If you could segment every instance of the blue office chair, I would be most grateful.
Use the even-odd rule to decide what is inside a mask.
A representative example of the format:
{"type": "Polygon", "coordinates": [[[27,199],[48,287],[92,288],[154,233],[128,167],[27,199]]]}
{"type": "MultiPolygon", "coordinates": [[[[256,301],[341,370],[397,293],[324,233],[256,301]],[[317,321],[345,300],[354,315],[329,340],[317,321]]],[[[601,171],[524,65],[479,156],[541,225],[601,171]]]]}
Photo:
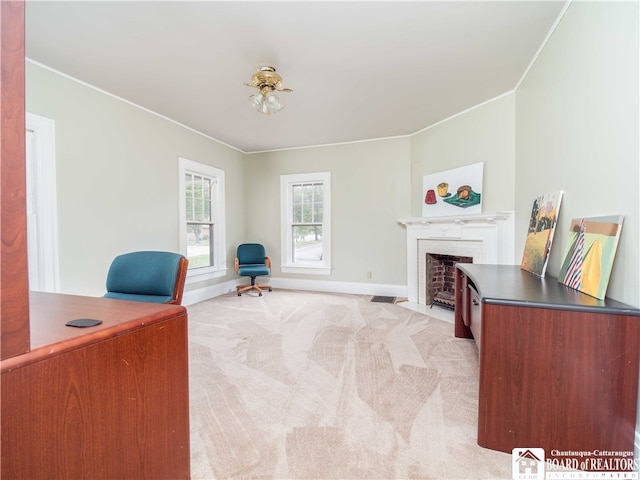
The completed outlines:
{"type": "Polygon", "coordinates": [[[123,254],[115,257],[108,271],[106,283],[107,293],[103,296],[107,298],[181,305],[188,266],[188,259],[182,255],[176,253],[159,251],[140,251],[123,254]]]}
{"type": "Polygon", "coordinates": [[[250,243],[238,245],[235,263],[235,271],[238,276],[249,276],[251,279],[251,285],[239,285],[236,287],[238,296],[247,291],[254,290],[258,291],[259,296],[262,296],[262,290],[267,289],[271,292],[273,288],[269,285],[256,285],[256,277],[261,276],[270,275],[271,265],[271,259],[266,254],[264,246],[260,244],[250,243]]]}

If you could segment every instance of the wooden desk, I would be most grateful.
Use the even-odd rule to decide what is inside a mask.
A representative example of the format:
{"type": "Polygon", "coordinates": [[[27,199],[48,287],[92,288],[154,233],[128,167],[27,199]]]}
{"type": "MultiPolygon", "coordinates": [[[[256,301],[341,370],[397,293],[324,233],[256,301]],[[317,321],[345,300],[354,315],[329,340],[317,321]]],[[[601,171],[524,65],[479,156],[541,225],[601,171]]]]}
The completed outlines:
{"type": "Polygon", "coordinates": [[[456,296],[455,333],[457,337],[475,338],[479,352],[479,390],[478,445],[509,453],[515,448],[544,448],[548,455],[554,451],[596,451],[633,452],[637,404],[640,340],[640,310],[613,300],[599,300],[559,284],[554,277],[539,278],[521,270],[518,266],[465,264],[456,264],[456,296]]]}
{"type": "Polygon", "coordinates": [[[31,352],[1,361],[1,478],[48,479],[144,479],[177,479],[190,477],[187,314],[185,307],[87,297],[30,292],[31,352]],[[64,322],[77,318],[94,318],[104,321],[100,326],[85,328],[67,327],[64,322]]]}

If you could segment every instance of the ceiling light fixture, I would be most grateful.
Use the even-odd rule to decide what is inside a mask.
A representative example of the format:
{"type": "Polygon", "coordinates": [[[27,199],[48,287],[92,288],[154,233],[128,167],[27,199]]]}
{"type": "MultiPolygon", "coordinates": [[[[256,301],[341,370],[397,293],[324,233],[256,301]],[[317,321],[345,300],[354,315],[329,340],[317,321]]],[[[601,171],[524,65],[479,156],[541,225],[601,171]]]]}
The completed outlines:
{"type": "Polygon", "coordinates": [[[244,85],[259,89],[260,93],[253,94],[249,98],[250,104],[259,112],[266,115],[278,112],[284,107],[275,92],[292,92],[292,89],[282,87],[282,78],[276,72],[275,68],[270,66],[261,66],[258,70],[252,77],[251,83],[245,83],[244,85]]]}

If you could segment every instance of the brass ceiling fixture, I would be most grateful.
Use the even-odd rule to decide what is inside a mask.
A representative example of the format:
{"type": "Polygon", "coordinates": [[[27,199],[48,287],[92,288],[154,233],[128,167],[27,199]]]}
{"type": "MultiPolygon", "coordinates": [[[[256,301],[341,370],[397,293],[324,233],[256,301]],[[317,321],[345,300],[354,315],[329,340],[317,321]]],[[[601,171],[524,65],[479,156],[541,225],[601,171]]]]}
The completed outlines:
{"type": "Polygon", "coordinates": [[[270,114],[275,113],[285,107],[274,92],[285,92],[289,93],[294,90],[282,87],[282,78],[276,72],[275,68],[270,66],[261,66],[258,70],[252,77],[251,83],[245,83],[244,85],[256,88],[261,92],[250,96],[249,100],[252,106],[259,112],[263,114],[270,114]]]}

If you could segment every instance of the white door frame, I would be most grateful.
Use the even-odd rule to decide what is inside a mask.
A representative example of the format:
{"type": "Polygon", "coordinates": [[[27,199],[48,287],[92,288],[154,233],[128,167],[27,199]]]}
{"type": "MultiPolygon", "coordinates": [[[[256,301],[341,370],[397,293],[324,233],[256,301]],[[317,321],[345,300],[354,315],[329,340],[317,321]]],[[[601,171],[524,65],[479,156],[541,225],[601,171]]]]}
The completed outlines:
{"type": "Polygon", "coordinates": [[[55,142],[55,122],[50,119],[26,112],[27,145],[27,160],[26,164],[27,172],[27,221],[30,289],[34,290],[59,293],[59,268],[56,179],[55,142]]]}

